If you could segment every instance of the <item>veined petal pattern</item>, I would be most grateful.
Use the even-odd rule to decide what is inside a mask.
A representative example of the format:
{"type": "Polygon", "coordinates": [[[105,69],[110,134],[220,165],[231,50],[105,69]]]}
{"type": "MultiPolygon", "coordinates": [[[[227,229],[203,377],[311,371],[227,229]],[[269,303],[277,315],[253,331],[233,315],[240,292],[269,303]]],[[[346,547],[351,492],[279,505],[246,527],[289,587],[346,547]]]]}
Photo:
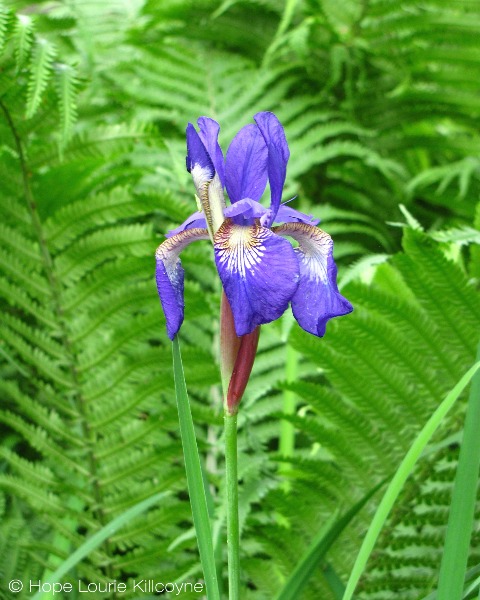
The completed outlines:
{"type": "Polygon", "coordinates": [[[289,223],[273,228],[274,233],[284,236],[289,236],[298,241],[299,247],[294,250],[299,262],[300,274],[300,280],[296,291],[292,298],[292,311],[299,325],[308,332],[321,337],[325,334],[327,321],[332,318],[350,313],[353,309],[352,305],[339,292],[337,284],[337,269],[333,257],[333,241],[327,233],[316,227],[302,223],[289,223]]]}
{"type": "Polygon", "coordinates": [[[174,236],[169,238],[158,247],[155,253],[156,263],[156,283],[162,306],[166,317],[167,333],[170,339],[173,339],[180,328],[184,318],[184,272],[179,255],[185,247],[194,241],[209,238],[208,231],[204,229],[195,228],[186,230],[174,236]]]}
{"type": "Polygon", "coordinates": [[[276,235],[270,230],[259,225],[243,226],[237,225],[227,218],[214,237],[215,262],[234,317],[236,333],[240,336],[250,333],[259,325],[270,322],[280,317],[286,309],[298,285],[299,273],[298,261],[289,242],[276,235]]]}

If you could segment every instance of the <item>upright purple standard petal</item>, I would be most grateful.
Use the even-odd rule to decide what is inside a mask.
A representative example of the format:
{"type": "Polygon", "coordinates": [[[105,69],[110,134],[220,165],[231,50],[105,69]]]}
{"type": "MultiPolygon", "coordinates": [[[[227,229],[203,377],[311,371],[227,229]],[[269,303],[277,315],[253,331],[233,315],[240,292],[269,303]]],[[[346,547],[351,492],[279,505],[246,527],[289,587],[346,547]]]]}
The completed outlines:
{"type": "Polygon", "coordinates": [[[187,171],[191,173],[198,197],[203,204],[208,201],[208,187],[215,175],[215,171],[213,163],[199,135],[192,124],[188,123],[186,130],[187,152],[186,163],[187,171]]]}
{"type": "Polygon", "coordinates": [[[253,123],[242,128],[232,141],[227,151],[225,168],[226,188],[232,204],[244,198],[248,198],[258,201],[262,195],[267,183],[267,163],[268,153],[266,144],[259,130],[253,123]]]}
{"type": "Polygon", "coordinates": [[[287,165],[290,154],[283,127],[275,115],[270,112],[259,112],[254,117],[264,139],[268,149],[268,160],[267,164],[271,195],[271,202],[268,216],[262,220],[262,224],[266,227],[270,227],[275,219],[277,213],[280,206],[282,196],[283,188],[285,182],[287,165]]]}
{"type": "Polygon", "coordinates": [[[179,258],[180,252],[190,243],[197,240],[209,238],[207,230],[195,228],[186,230],[168,239],[158,247],[155,254],[156,262],[156,283],[162,306],[166,317],[167,333],[170,339],[173,339],[180,328],[184,318],[184,271],[179,258]]]}
{"type": "Polygon", "coordinates": [[[294,316],[302,328],[308,332],[321,337],[325,334],[326,324],[329,319],[350,313],[354,308],[339,292],[336,281],[337,275],[337,269],[332,255],[333,247],[333,242],[330,236],[319,228],[301,223],[289,223],[272,229],[274,232],[282,236],[288,235],[299,242],[299,247],[295,249],[300,268],[300,280],[296,291],[292,299],[292,308],[294,316]]]}
{"type": "Polygon", "coordinates": [[[202,116],[197,121],[200,130],[199,135],[213,163],[216,172],[220,179],[222,186],[225,186],[224,165],[224,159],[222,151],[218,142],[218,136],[220,129],[219,124],[214,120],[208,117],[202,116]]]}
{"type": "MultiPolygon", "coordinates": [[[[192,124],[189,123],[186,130],[187,146],[187,153],[186,162],[187,170],[191,173],[199,200],[206,219],[208,228],[212,233],[216,231],[223,221],[224,218],[223,211],[225,205],[222,186],[219,176],[216,172],[211,158],[202,140],[192,124]]],[[[212,141],[208,138],[209,143],[212,141]]]]}
{"type": "Polygon", "coordinates": [[[259,325],[270,322],[280,317],[286,309],[297,288],[299,275],[298,261],[290,243],[260,225],[244,226],[235,225],[231,219],[226,219],[214,237],[215,262],[234,317],[235,329],[238,336],[249,334],[259,325]]]}

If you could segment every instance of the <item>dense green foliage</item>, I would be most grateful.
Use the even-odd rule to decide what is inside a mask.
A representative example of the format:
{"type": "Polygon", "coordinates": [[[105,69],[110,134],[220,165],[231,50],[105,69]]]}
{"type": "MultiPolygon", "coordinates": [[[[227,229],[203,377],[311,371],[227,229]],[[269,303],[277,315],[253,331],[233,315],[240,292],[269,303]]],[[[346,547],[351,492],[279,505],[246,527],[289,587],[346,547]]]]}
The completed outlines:
{"type": "MultiPolygon", "coordinates": [[[[473,1],[397,0],[241,0],[167,0],[36,2],[17,0],[0,5],[0,272],[1,283],[0,408],[0,593],[9,597],[3,582],[41,580],[89,536],[130,507],[159,491],[173,492],[155,508],[117,532],[69,573],[65,581],[198,581],[201,576],[188,499],[173,387],[171,348],[153,279],[153,253],[164,233],[194,211],[193,187],[184,166],[186,123],[205,113],[221,122],[223,147],[258,110],[273,110],[285,126],[291,153],[284,198],[299,195],[294,207],[315,214],[334,239],[342,291],[355,307],[354,314],[330,323],[322,340],[308,335],[287,318],[262,328],[259,352],[239,416],[241,553],[245,599],[273,598],[322,525],[338,507],[345,512],[394,471],[428,416],[473,362],[480,331],[480,202],[480,99],[479,8],[473,1]],[[295,450],[289,457],[279,451],[282,421],[295,428],[295,450]],[[283,395],[294,392],[297,406],[293,414],[283,414],[283,395]]],[[[463,422],[464,403],[460,402],[419,464],[388,521],[358,589],[359,600],[417,599],[427,595],[436,585],[463,422]]],[[[208,242],[187,249],[181,257],[186,273],[186,320],[181,332],[182,352],[199,444],[211,490],[219,553],[224,552],[222,413],[216,350],[220,288],[208,242]]],[[[375,495],[329,552],[302,592],[302,600],[336,599],[338,580],[345,582],[379,497],[375,495]]],[[[480,504],[468,566],[480,565],[480,504]]]]}

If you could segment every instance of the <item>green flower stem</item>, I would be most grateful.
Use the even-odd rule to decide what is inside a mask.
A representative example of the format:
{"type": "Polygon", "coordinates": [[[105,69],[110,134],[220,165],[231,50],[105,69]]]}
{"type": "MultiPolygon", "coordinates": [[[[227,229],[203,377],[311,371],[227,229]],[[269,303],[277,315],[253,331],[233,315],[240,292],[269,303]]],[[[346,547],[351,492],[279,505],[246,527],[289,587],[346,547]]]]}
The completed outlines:
{"type": "MultiPolygon", "coordinates": [[[[286,352],[285,357],[285,380],[288,382],[294,382],[298,380],[299,354],[288,342],[288,336],[292,325],[294,321],[291,313],[287,312],[283,317],[282,322],[282,338],[285,343],[286,352]]],[[[295,444],[295,430],[293,424],[286,420],[282,420],[280,426],[279,451],[283,457],[289,457],[293,456],[295,444]]],[[[282,412],[287,415],[294,414],[296,407],[296,394],[288,389],[283,392],[283,403],[282,412]]],[[[290,468],[289,463],[281,463],[279,469],[281,474],[288,472],[290,468]]],[[[290,481],[286,480],[283,484],[284,489],[287,493],[291,488],[290,481]]]]}
{"type": "MultiPolygon", "coordinates": [[[[294,426],[286,420],[281,420],[279,447],[280,452],[283,457],[289,457],[293,456],[295,444],[295,433],[294,426]]],[[[296,382],[298,374],[299,353],[287,344],[286,351],[285,378],[287,382],[296,382]]],[[[294,414],[296,407],[296,397],[295,393],[289,390],[285,390],[283,394],[283,413],[287,415],[294,414]]],[[[289,470],[290,467],[288,463],[282,463],[280,467],[280,472],[283,473],[289,470]]],[[[285,480],[284,487],[285,491],[290,490],[290,482],[285,480]]]]}
{"type": "Polygon", "coordinates": [[[240,574],[239,551],[239,525],[238,502],[238,480],[237,457],[237,415],[225,412],[225,456],[226,472],[227,526],[228,567],[229,589],[229,600],[239,600],[239,586],[240,574]]]}

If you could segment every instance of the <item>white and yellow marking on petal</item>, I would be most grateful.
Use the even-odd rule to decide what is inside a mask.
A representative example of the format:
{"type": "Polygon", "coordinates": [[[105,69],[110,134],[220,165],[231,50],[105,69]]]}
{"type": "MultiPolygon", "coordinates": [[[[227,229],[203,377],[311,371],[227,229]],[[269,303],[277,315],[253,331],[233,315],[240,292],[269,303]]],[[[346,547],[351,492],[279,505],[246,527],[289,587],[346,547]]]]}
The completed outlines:
{"type": "Polygon", "coordinates": [[[308,274],[308,278],[328,284],[328,258],[331,253],[333,244],[332,238],[325,232],[317,227],[302,223],[288,223],[271,229],[277,234],[284,236],[289,236],[298,241],[299,247],[294,250],[303,255],[303,262],[308,274]]]}
{"type": "Polygon", "coordinates": [[[214,238],[219,264],[231,272],[237,273],[244,279],[248,270],[253,277],[256,272],[255,268],[261,261],[265,252],[265,248],[264,241],[268,234],[268,230],[258,225],[247,226],[235,225],[231,219],[226,219],[224,223],[220,228],[214,238]]]}
{"type": "Polygon", "coordinates": [[[176,269],[179,259],[179,254],[186,246],[195,241],[209,238],[207,230],[202,228],[191,228],[183,231],[167,239],[156,249],[155,258],[164,264],[166,272],[170,279],[175,280],[177,276],[176,269]]]}
{"type": "Polygon", "coordinates": [[[190,170],[197,193],[196,197],[200,204],[200,209],[204,212],[209,230],[212,238],[223,222],[224,218],[225,200],[224,201],[223,189],[217,172],[212,179],[211,174],[211,169],[208,167],[203,167],[197,163],[190,170]]]}

